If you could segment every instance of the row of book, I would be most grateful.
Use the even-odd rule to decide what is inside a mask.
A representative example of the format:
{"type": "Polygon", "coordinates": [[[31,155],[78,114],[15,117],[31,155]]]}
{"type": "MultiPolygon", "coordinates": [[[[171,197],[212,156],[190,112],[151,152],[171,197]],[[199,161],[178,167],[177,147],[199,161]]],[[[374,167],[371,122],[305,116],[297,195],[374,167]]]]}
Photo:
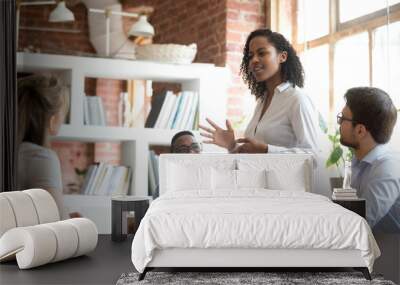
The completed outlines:
{"type": "Polygon", "coordinates": [[[101,97],[97,96],[85,96],[84,99],[83,103],[84,109],[84,124],[87,125],[91,125],[106,126],[106,121],[105,112],[103,104],[101,97]]]}
{"type": "Polygon", "coordinates": [[[159,196],[159,158],[152,149],[149,153],[149,163],[148,167],[149,171],[149,196],[153,196],[153,200],[159,196]]]}
{"type": "Polygon", "coordinates": [[[132,177],[132,171],[130,167],[124,166],[117,166],[111,165],[104,163],[97,163],[90,166],[87,173],[83,184],[81,190],[81,194],[88,195],[101,195],[105,196],[110,195],[126,195],[128,192],[132,177]]]}
{"type": "Polygon", "coordinates": [[[356,189],[348,188],[349,189],[343,188],[334,188],[332,195],[332,199],[337,200],[351,200],[356,199],[358,198],[356,189]]]}
{"type": "Polygon", "coordinates": [[[153,94],[151,104],[151,109],[146,121],[145,126],[147,128],[174,129],[196,129],[198,124],[199,108],[199,97],[197,92],[189,91],[183,91],[175,94],[171,91],[167,91],[160,94],[153,94]]]}

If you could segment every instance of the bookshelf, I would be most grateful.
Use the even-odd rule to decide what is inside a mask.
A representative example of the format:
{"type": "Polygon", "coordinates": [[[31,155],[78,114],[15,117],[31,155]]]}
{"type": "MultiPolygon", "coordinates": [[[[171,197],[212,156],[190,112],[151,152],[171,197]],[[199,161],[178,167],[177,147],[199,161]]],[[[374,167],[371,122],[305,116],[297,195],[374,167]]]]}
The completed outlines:
{"type": "MultiPolygon", "coordinates": [[[[104,126],[92,126],[84,125],[84,111],[83,107],[85,78],[103,78],[123,80],[137,79],[150,80],[154,82],[165,82],[181,84],[181,90],[196,91],[199,95],[199,123],[204,123],[207,116],[223,126],[226,118],[227,87],[230,79],[228,69],[221,67],[217,67],[211,64],[196,63],[188,65],[180,65],[143,61],[105,58],[18,52],[17,57],[17,65],[18,71],[31,72],[52,72],[62,76],[65,81],[70,84],[71,98],[69,123],[62,126],[58,135],[52,139],[63,141],[98,142],[121,142],[122,148],[122,164],[132,168],[133,176],[129,194],[136,196],[148,196],[148,152],[151,145],[168,145],[172,137],[178,130],[142,128],[131,128],[104,126]]],[[[110,197],[102,197],[78,195],[64,195],[64,201],[67,208],[71,211],[79,211],[95,221],[101,233],[111,233],[110,219],[111,207],[110,197]]],[[[211,146],[205,151],[219,151],[211,146]]]]}

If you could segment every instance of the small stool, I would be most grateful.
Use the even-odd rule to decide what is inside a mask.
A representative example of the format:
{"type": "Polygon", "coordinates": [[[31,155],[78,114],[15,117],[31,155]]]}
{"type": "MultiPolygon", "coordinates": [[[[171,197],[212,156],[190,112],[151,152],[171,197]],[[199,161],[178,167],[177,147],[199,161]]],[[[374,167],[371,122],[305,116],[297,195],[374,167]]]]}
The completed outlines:
{"type": "Polygon", "coordinates": [[[132,196],[115,196],[111,198],[112,208],[112,233],[111,235],[112,241],[122,241],[126,240],[128,232],[127,217],[129,212],[134,211],[136,230],[139,225],[147,210],[152,199],[151,196],[142,197],[132,196]]]}

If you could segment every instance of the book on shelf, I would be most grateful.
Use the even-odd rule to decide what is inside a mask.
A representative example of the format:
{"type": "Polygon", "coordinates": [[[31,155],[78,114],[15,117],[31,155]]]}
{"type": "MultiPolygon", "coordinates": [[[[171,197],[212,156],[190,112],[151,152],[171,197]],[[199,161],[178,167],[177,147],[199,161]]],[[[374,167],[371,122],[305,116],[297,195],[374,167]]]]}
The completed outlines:
{"type": "Polygon", "coordinates": [[[167,92],[164,92],[156,95],[155,94],[152,96],[151,103],[151,109],[149,114],[146,120],[145,125],[146,128],[152,128],[155,126],[157,118],[160,112],[164,101],[166,97],[167,92]]]}
{"type": "Polygon", "coordinates": [[[154,95],[154,99],[152,101],[152,107],[149,115],[146,121],[145,127],[150,127],[164,129],[192,129],[195,124],[198,107],[198,93],[190,91],[183,91],[176,95],[172,91],[168,91],[163,95],[154,95]],[[165,98],[161,97],[165,96],[165,98]]]}
{"type": "Polygon", "coordinates": [[[172,128],[179,129],[193,129],[193,126],[189,122],[194,121],[195,113],[194,111],[198,109],[198,102],[197,98],[198,96],[196,92],[188,91],[184,91],[182,95],[185,95],[182,99],[182,106],[178,115],[176,119],[175,125],[172,126],[172,128]]]}
{"type": "Polygon", "coordinates": [[[193,130],[198,130],[199,123],[200,117],[199,110],[198,106],[196,106],[195,115],[194,114],[194,119],[192,127],[193,130]]]}
{"type": "Polygon", "coordinates": [[[132,172],[130,167],[122,166],[115,166],[104,163],[97,163],[90,166],[87,173],[83,184],[81,190],[81,194],[88,195],[100,195],[105,196],[114,195],[127,194],[130,186],[132,176],[132,172]]]}
{"type": "Polygon", "coordinates": [[[149,112],[150,104],[151,85],[151,81],[147,80],[128,80],[127,91],[120,94],[120,100],[118,106],[118,110],[119,118],[118,116],[119,125],[125,127],[143,127],[147,122],[146,117],[149,112]]]}
{"type": "Polygon", "coordinates": [[[106,126],[106,121],[104,108],[102,100],[102,98],[98,96],[86,96],[85,95],[83,104],[84,118],[84,124],[87,125],[93,125],[106,126]]]}
{"type": "Polygon", "coordinates": [[[180,109],[181,108],[182,100],[183,97],[181,93],[180,92],[177,96],[175,103],[173,107],[169,118],[167,124],[167,129],[172,129],[172,128],[174,124],[180,109]]]}
{"type": "Polygon", "coordinates": [[[148,182],[149,188],[149,195],[152,196],[154,195],[157,185],[156,186],[155,174],[155,170],[153,165],[151,155],[152,157],[152,151],[149,152],[148,169],[148,178],[149,184],[148,182]]]}
{"type": "Polygon", "coordinates": [[[171,113],[176,100],[176,96],[174,95],[172,91],[167,91],[166,94],[166,98],[163,103],[161,110],[157,118],[154,128],[166,128],[171,113]]]}
{"type": "Polygon", "coordinates": [[[189,99],[189,93],[185,92],[181,92],[181,95],[180,95],[182,98],[180,104],[180,105],[177,110],[177,112],[174,119],[173,124],[171,127],[171,129],[178,129],[180,124],[182,120],[184,115],[184,111],[187,106],[189,99]]]}
{"type": "Polygon", "coordinates": [[[193,104],[194,94],[193,92],[183,91],[184,94],[186,94],[186,101],[184,105],[183,104],[182,114],[179,121],[178,120],[176,128],[179,129],[185,129],[189,120],[190,113],[191,109],[191,105],[193,104]]]}
{"type": "Polygon", "coordinates": [[[189,114],[189,118],[188,118],[186,126],[182,127],[185,129],[195,129],[195,125],[196,113],[198,110],[199,103],[198,102],[199,98],[198,93],[194,93],[193,96],[193,100],[189,114]]]}
{"type": "Polygon", "coordinates": [[[150,152],[149,150],[149,167],[148,165],[149,171],[149,195],[153,197],[153,198],[157,198],[159,194],[158,192],[159,186],[159,169],[158,165],[159,165],[158,161],[158,157],[152,149],[150,152]]]}

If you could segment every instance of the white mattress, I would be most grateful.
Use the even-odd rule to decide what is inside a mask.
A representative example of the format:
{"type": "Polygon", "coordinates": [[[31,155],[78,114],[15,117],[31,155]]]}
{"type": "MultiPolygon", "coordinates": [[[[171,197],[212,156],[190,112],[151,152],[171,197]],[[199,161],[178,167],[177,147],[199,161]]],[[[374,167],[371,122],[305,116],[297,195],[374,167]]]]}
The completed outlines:
{"type": "Polygon", "coordinates": [[[167,193],[153,202],[141,223],[132,244],[132,262],[138,271],[142,272],[148,263],[152,260],[155,249],[179,248],[248,248],[291,249],[334,249],[359,250],[366,266],[372,271],[374,260],[381,254],[367,222],[360,216],[335,204],[325,197],[305,192],[287,191],[276,191],[261,189],[249,189],[238,191],[222,191],[219,197],[201,194],[197,191],[173,192],[167,193]]]}

